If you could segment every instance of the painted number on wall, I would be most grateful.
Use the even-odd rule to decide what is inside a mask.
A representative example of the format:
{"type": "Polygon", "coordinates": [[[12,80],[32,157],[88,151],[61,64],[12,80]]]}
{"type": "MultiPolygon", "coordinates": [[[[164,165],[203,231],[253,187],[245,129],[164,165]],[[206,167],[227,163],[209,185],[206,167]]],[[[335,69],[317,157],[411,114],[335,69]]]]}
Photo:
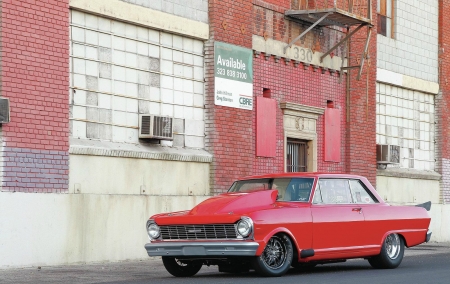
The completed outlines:
{"type": "Polygon", "coordinates": [[[312,60],[313,55],[311,50],[310,49],[306,49],[299,47],[294,47],[293,50],[293,55],[294,59],[302,61],[311,62],[312,60]]]}

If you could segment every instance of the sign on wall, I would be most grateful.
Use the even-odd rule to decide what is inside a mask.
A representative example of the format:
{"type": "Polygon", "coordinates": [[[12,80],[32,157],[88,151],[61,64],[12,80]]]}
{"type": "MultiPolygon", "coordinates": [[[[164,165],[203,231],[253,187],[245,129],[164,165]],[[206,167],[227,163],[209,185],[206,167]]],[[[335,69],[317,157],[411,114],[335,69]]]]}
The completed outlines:
{"type": "Polygon", "coordinates": [[[215,42],[214,50],[215,58],[215,105],[252,110],[253,108],[253,66],[252,62],[253,58],[251,49],[249,49],[233,45],[220,42],[215,42]]]}

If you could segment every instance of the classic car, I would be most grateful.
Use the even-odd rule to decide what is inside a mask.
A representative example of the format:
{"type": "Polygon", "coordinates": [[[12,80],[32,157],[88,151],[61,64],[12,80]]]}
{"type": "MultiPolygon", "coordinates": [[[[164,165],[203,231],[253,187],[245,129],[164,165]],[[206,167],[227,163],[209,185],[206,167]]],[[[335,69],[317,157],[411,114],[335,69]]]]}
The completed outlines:
{"type": "Polygon", "coordinates": [[[373,268],[395,268],[399,266],[403,258],[405,247],[411,247],[429,241],[432,232],[428,229],[431,220],[428,212],[431,202],[413,206],[391,206],[383,201],[367,179],[361,176],[342,174],[304,173],[283,173],[243,178],[234,182],[228,192],[205,200],[189,211],[167,213],[154,215],[147,222],[146,227],[150,242],[144,246],[149,256],[161,256],[163,264],[170,274],[180,277],[194,276],[205,265],[218,265],[220,272],[243,272],[252,269],[264,276],[282,276],[292,267],[299,269],[308,269],[317,265],[343,261],[354,258],[365,258],[373,268]]]}

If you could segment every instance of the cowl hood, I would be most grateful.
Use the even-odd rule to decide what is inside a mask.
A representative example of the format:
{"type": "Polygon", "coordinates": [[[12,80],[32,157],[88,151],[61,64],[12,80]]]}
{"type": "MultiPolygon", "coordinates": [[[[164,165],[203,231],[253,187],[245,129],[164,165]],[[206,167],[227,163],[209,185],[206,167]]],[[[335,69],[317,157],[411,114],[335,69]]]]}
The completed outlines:
{"type": "Polygon", "coordinates": [[[191,224],[226,223],[232,223],[240,219],[241,215],[242,214],[265,208],[273,204],[276,200],[278,192],[277,190],[261,190],[263,191],[245,192],[227,193],[212,197],[202,202],[189,211],[159,214],[152,217],[158,225],[179,224],[191,224]]]}

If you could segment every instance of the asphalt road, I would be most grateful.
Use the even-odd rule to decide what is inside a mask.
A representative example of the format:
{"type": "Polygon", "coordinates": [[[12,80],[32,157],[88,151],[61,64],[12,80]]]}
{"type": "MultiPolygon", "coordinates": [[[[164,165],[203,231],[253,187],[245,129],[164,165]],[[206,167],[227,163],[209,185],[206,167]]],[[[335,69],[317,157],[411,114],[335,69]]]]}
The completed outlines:
{"type": "Polygon", "coordinates": [[[160,283],[235,283],[275,283],[279,284],[286,283],[362,283],[366,284],[377,283],[406,283],[410,284],[417,283],[423,284],[432,283],[450,283],[450,244],[425,244],[414,248],[406,249],[402,264],[397,269],[387,270],[380,270],[372,269],[366,260],[358,259],[336,264],[321,265],[308,272],[298,272],[292,269],[284,276],[280,278],[261,278],[253,272],[238,274],[219,273],[216,266],[202,268],[196,276],[189,278],[176,278],[167,273],[162,265],[160,259],[152,258],[141,261],[49,267],[14,269],[0,269],[0,284],[19,283],[27,284],[32,283],[106,283],[123,284],[160,283]]]}

